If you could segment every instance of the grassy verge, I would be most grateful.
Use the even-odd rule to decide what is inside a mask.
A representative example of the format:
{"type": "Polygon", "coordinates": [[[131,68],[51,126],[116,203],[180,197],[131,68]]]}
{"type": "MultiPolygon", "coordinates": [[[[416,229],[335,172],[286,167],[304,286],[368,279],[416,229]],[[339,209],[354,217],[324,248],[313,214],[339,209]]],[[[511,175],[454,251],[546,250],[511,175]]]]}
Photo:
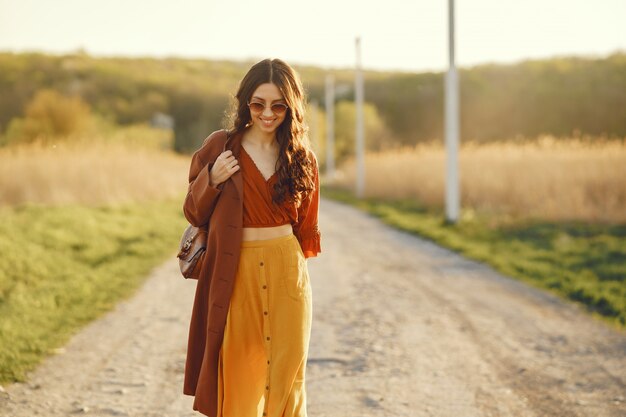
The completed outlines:
{"type": "Polygon", "coordinates": [[[182,197],[162,201],[90,208],[78,205],[55,207],[32,205],[0,209],[0,383],[24,380],[25,373],[36,365],[46,355],[66,342],[77,329],[112,308],[116,302],[133,294],[154,267],[175,254],[181,234],[187,223],[182,213],[182,197]]]}
{"type": "Polygon", "coordinates": [[[489,264],[502,273],[584,305],[591,314],[604,320],[619,329],[626,329],[626,224],[616,225],[603,225],[568,222],[508,221],[503,219],[496,221],[491,217],[474,213],[464,213],[460,222],[455,225],[445,223],[443,213],[421,207],[416,202],[403,200],[357,199],[349,192],[322,185],[322,196],[353,205],[378,217],[387,224],[424,237],[473,259],[489,264]]]}

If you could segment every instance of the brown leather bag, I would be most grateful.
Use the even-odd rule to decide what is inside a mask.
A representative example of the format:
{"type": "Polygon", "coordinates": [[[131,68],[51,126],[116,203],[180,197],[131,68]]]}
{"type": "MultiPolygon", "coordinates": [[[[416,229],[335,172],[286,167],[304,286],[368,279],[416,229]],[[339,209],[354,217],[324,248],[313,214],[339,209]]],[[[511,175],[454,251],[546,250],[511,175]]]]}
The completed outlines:
{"type": "Polygon", "coordinates": [[[197,227],[189,224],[183,234],[181,241],[178,255],[181,272],[184,278],[199,279],[200,274],[205,256],[206,252],[208,231],[207,226],[197,227]]]}
{"type": "MultiPolygon", "coordinates": [[[[178,256],[181,272],[184,278],[199,279],[200,274],[204,260],[207,247],[208,229],[208,223],[200,228],[189,224],[183,233],[180,244],[178,256]]],[[[226,140],[223,147],[222,152],[226,151],[226,143],[230,137],[229,132],[225,130],[224,133],[226,140]]],[[[221,189],[224,183],[220,183],[217,187],[221,189]]],[[[206,138],[203,144],[203,147],[206,143],[206,138]]]]}

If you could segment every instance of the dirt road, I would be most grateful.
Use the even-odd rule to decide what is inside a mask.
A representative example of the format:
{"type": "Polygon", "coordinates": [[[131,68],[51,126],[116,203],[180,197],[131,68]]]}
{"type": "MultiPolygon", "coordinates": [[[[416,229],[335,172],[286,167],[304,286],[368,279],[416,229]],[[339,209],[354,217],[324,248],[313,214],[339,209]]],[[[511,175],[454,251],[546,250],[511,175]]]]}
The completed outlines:
{"type": "MultiPolygon", "coordinates": [[[[308,260],[313,290],[314,325],[307,371],[308,412],[311,417],[410,416],[626,416],[626,333],[619,333],[588,317],[574,306],[502,276],[483,264],[467,260],[432,243],[386,227],[375,219],[352,208],[323,199],[320,226],[323,236],[321,257],[308,260]]],[[[56,355],[45,361],[31,376],[29,382],[6,387],[0,394],[0,416],[21,417],[43,415],[50,417],[74,415],[111,416],[200,416],[191,410],[192,398],[182,395],[182,379],[188,323],[195,283],[181,278],[174,258],[155,270],[138,294],[80,332],[56,355]]]]}

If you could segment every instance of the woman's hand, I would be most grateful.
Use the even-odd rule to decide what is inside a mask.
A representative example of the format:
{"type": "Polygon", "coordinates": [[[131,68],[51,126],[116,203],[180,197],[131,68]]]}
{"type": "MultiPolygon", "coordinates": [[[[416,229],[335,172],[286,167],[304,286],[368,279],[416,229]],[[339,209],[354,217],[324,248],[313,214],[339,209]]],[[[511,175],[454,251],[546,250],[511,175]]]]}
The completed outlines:
{"type": "Polygon", "coordinates": [[[219,155],[215,161],[211,169],[210,174],[210,186],[215,187],[219,184],[225,181],[240,168],[237,160],[233,155],[231,150],[226,150],[219,155]]]}

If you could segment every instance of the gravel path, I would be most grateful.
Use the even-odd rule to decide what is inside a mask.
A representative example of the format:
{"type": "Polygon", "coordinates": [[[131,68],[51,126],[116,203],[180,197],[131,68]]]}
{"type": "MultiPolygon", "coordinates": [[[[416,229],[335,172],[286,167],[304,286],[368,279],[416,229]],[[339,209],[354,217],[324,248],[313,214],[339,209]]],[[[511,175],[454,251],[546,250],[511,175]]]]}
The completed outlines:
{"type": "MultiPolygon", "coordinates": [[[[308,260],[313,290],[314,324],[307,371],[308,412],[311,417],[420,416],[626,416],[626,332],[617,332],[587,316],[577,307],[501,275],[481,263],[471,261],[427,241],[387,227],[373,217],[325,198],[321,205],[320,227],[323,233],[322,256],[308,260]]],[[[119,303],[116,309],[76,334],[67,345],[32,373],[27,383],[14,384],[0,389],[0,416],[21,417],[43,415],[50,417],[75,415],[96,416],[200,416],[191,410],[192,397],[182,395],[182,380],[189,319],[195,284],[180,277],[175,257],[156,269],[134,298],[119,303]]]]}

